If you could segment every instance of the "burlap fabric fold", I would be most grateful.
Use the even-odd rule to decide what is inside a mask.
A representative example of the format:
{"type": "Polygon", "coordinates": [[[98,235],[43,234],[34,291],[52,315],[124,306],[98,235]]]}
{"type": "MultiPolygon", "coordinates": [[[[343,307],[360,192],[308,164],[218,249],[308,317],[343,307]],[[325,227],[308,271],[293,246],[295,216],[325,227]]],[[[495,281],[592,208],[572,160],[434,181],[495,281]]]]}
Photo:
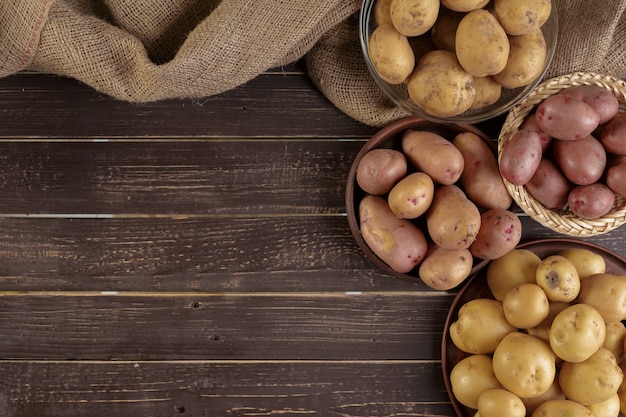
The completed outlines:
{"type": "MultiPolygon", "coordinates": [[[[215,95],[243,84],[270,68],[284,65],[305,57],[308,71],[314,83],[331,102],[352,118],[373,126],[384,125],[407,114],[383,96],[368,73],[360,51],[356,19],[361,0],[120,0],[5,0],[0,3],[0,78],[24,70],[31,70],[75,78],[101,92],[121,100],[136,102],[147,102],[173,98],[197,98],[215,95]]],[[[559,41],[555,58],[547,77],[580,70],[600,72],[626,78],[626,0],[553,0],[559,19],[559,41]]]]}

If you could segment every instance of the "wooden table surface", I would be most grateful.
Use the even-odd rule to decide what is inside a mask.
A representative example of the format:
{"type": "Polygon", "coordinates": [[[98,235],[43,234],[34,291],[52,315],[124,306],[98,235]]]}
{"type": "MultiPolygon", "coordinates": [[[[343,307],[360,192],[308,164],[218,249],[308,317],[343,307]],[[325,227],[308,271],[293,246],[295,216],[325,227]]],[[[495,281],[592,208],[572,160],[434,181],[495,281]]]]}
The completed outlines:
{"type": "MultiPolygon", "coordinates": [[[[352,159],[376,129],[354,121],[334,107],[311,83],[302,63],[269,71],[233,91],[201,100],[175,100],[138,105],[113,100],[74,80],[26,72],[0,80],[0,414],[6,416],[290,416],[454,416],[445,388],[439,359],[444,321],[455,293],[436,291],[386,275],[365,259],[351,236],[345,214],[344,190],[352,159]]],[[[626,256],[625,228],[608,234],[586,239],[626,256]]],[[[522,214],[524,240],[557,236],[522,214]]],[[[497,121],[481,126],[490,134],[499,130],[497,121]]]]}

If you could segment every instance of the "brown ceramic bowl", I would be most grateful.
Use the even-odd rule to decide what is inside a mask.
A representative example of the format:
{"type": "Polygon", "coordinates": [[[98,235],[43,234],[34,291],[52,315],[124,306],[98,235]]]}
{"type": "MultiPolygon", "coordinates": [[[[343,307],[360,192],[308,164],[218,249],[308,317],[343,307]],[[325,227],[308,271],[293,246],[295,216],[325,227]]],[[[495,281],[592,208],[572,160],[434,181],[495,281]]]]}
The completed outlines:
{"type": "MultiPolygon", "coordinates": [[[[477,411],[467,407],[457,401],[452,392],[450,377],[450,373],[457,363],[470,355],[457,349],[451,340],[449,333],[449,327],[458,317],[458,311],[468,301],[478,298],[493,298],[486,281],[486,272],[488,264],[487,262],[468,280],[466,285],[458,292],[452,304],[446,319],[443,333],[441,354],[443,375],[449,397],[458,417],[473,417],[477,411]]],[[[572,238],[563,238],[561,239],[550,239],[531,241],[518,245],[518,248],[525,248],[535,253],[541,258],[556,254],[562,250],[570,248],[578,248],[587,249],[599,254],[605,259],[607,273],[626,274],[626,259],[607,249],[597,245],[572,238]]]]}
{"type": "MultiPolygon", "coordinates": [[[[385,272],[401,279],[412,282],[422,282],[417,273],[416,269],[408,273],[400,273],[394,270],[379,258],[369,247],[361,235],[359,228],[359,214],[358,209],[360,200],[367,194],[356,183],[356,171],[359,163],[365,154],[375,148],[388,148],[401,150],[401,141],[402,133],[408,129],[431,131],[451,140],[459,133],[472,132],[484,139],[495,151],[495,145],[484,132],[469,124],[446,124],[430,121],[417,116],[412,116],[395,122],[383,128],[373,135],[362,148],[355,158],[349,172],[346,188],[346,209],[349,226],[352,234],[358,245],[368,259],[385,272]]],[[[472,274],[488,261],[475,259],[472,274]]]]}

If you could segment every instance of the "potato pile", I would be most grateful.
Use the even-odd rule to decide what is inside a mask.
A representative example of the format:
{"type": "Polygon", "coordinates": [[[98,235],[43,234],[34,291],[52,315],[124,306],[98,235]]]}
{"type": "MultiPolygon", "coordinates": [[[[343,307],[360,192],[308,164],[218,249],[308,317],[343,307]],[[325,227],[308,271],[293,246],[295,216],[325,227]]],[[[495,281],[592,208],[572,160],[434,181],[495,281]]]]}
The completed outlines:
{"type": "Polygon", "coordinates": [[[491,148],[480,136],[471,132],[458,133],[450,140],[434,132],[408,129],[399,134],[399,149],[375,148],[365,153],[356,168],[356,183],[366,194],[358,204],[360,232],[365,242],[379,258],[397,272],[408,273],[416,269],[421,279],[432,289],[447,290],[457,286],[468,277],[473,266],[473,258],[495,259],[514,248],[521,238],[521,223],[517,216],[509,210],[512,200],[498,171],[496,158],[491,148]]]}
{"type": "Polygon", "coordinates": [[[606,215],[614,206],[616,195],[626,197],[626,114],[619,113],[620,103],[614,94],[604,87],[593,85],[581,85],[566,88],[542,101],[528,116],[517,131],[502,146],[499,165],[502,176],[512,184],[523,186],[530,195],[547,209],[556,210],[569,210],[575,215],[584,219],[594,219],[606,215]]]}
{"type": "Polygon", "coordinates": [[[494,298],[475,298],[460,306],[457,320],[450,325],[449,334],[454,346],[469,355],[455,364],[449,375],[453,394],[458,401],[482,417],[501,416],[578,416],[617,417],[620,412],[626,413],[626,384],[624,380],[626,329],[622,321],[626,319],[626,276],[607,272],[604,257],[586,248],[570,248],[541,258],[529,249],[517,248],[491,262],[486,271],[487,284],[494,298]]]}
{"type": "Polygon", "coordinates": [[[368,55],[378,75],[389,84],[406,84],[409,98],[426,112],[438,117],[453,117],[471,109],[479,109],[497,102],[502,94],[502,89],[513,89],[528,85],[539,76],[543,69],[547,53],[546,41],[541,28],[551,14],[551,0],[427,0],[376,0],[372,11],[375,28],[370,36],[368,47],[368,55]]]}

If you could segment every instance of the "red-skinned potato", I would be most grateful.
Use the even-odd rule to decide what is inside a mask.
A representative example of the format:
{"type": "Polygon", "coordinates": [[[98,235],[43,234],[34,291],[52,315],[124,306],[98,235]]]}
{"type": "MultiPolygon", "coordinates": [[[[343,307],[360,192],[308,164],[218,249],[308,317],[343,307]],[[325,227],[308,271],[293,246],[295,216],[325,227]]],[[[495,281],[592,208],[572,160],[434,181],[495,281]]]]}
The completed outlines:
{"type": "Polygon", "coordinates": [[[604,126],[600,135],[600,141],[608,152],[618,155],[626,155],[626,114],[621,114],[615,117],[604,126]]]}
{"type": "Polygon", "coordinates": [[[553,146],[554,157],[561,170],[568,179],[572,182],[579,185],[587,185],[597,182],[602,176],[605,170],[607,157],[606,152],[602,144],[592,136],[589,135],[580,139],[571,141],[555,140],[553,146]]]}
{"type": "Polygon", "coordinates": [[[553,161],[549,159],[543,158],[540,163],[534,175],[529,182],[525,184],[526,191],[536,200],[545,207],[552,210],[563,208],[566,204],[570,188],[570,184],[565,176],[553,161]]]}
{"type": "Polygon", "coordinates": [[[356,179],[358,186],[367,193],[375,195],[380,195],[385,194],[390,191],[392,187],[406,175],[407,171],[407,163],[406,158],[402,152],[391,149],[374,149],[367,152],[358,164],[356,174],[356,179]]]}
{"type": "Polygon", "coordinates": [[[428,244],[423,233],[416,225],[405,219],[398,219],[391,210],[386,200],[380,196],[367,195],[361,201],[359,206],[360,228],[363,238],[374,253],[384,262],[397,272],[404,273],[410,272],[414,268],[423,260],[428,248],[428,244]]]}
{"type": "Polygon", "coordinates": [[[519,185],[524,185],[529,181],[535,173],[542,157],[542,149],[540,137],[538,133],[530,130],[518,130],[510,139],[503,148],[500,157],[499,170],[503,177],[512,184],[519,185]]]}
{"type": "Polygon", "coordinates": [[[538,107],[536,112],[537,124],[543,131],[556,139],[567,140],[573,140],[580,139],[591,134],[599,126],[599,115],[592,107],[580,100],[575,99],[563,94],[556,94],[545,98],[538,107]]]}
{"type": "Polygon", "coordinates": [[[559,93],[582,101],[592,107],[599,114],[599,123],[604,124],[616,116],[619,110],[619,102],[616,96],[609,90],[603,87],[594,85],[581,85],[564,89],[559,93]]]}
{"type": "Polygon", "coordinates": [[[522,224],[518,217],[512,212],[505,209],[498,208],[485,211],[481,215],[481,226],[476,238],[469,248],[473,256],[482,259],[497,259],[515,248],[521,239],[522,229],[522,224]]]}
{"type": "Polygon", "coordinates": [[[520,130],[527,129],[538,133],[540,138],[542,149],[544,153],[548,150],[553,140],[551,136],[545,133],[537,124],[536,117],[536,113],[531,113],[524,121],[520,127],[520,130]]]}
{"type": "Polygon", "coordinates": [[[577,186],[570,191],[568,198],[568,204],[571,211],[579,217],[586,219],[594,219],[605,215],[612,209],[615,198],[614,192],[607,186],[601,183],[593,183],[595,184],[577,186]]]}
{"type": "Polygon", "coordinates": [[[606,182],[607,186],[615,192],[623,197],[626,197],[626,162],[624,162],[613,166],[608,169],[606,175],[606,182]]]}

